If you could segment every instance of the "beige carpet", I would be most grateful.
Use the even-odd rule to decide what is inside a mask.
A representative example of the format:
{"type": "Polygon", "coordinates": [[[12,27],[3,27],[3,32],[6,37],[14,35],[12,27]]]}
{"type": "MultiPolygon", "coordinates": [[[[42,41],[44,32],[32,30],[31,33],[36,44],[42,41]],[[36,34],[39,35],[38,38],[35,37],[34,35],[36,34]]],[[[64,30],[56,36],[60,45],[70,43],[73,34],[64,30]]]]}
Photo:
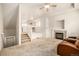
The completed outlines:
{"type": "Polygon", "coordinates": [[[7,48],[2,49],[2,52],[1,50],[0,55],[5,56],[57,56],[57,46],[61,41],[62,40],[52,39],[53,40],[47,39],[36,39],[31,42],[27,42],[23,44],[20,46],[16,45],[18,46],[14,46],[7,48]]]}

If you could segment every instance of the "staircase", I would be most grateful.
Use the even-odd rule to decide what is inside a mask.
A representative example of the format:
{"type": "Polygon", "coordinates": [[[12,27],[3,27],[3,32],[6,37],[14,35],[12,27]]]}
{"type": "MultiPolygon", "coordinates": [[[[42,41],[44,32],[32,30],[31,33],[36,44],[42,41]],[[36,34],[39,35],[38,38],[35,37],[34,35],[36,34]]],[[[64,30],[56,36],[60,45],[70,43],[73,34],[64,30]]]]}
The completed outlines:
{"type": "Polygon", "coordinates": [[[21,43],[30,42],[31,40],[28,34],[24,32],[22,32],[21,35],[21,43]]]}

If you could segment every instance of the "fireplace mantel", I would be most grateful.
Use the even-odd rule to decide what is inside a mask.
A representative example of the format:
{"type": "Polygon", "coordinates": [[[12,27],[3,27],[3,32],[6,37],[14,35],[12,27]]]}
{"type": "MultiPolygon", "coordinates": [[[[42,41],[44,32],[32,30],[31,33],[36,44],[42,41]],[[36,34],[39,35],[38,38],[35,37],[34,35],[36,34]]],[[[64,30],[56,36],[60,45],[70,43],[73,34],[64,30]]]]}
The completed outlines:
{"type": "Polygon", "coordinates": [[[62,32],[60,33],[68,32],[66,30],[62,29],[55,29],[54,32],[62,32]]]}

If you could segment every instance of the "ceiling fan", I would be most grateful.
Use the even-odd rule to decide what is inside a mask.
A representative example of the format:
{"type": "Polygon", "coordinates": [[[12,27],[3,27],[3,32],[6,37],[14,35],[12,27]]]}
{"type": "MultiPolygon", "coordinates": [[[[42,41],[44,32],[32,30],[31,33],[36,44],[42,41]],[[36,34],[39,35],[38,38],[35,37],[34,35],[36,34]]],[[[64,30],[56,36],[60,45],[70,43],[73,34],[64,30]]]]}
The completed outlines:
{"type": "Polygon", "coordinates": [[[39,8],[42,10],[42,9],[46,9],[47,12],[49,9],[49,8],[54,7],[58,6],[57,5],[50,3],[45,3],[43,7],[39,8]]]}

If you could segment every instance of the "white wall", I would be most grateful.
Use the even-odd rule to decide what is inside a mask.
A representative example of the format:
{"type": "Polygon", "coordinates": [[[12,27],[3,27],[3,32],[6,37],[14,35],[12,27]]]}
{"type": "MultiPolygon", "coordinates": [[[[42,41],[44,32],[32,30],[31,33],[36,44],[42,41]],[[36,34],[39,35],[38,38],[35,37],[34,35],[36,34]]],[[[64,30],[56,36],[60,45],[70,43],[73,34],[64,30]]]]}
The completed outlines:
{"type": "Polygon", "coordinates": [[[0,3],[0,51],[2,47],[2,40],[1,35],[3,32],[3,20],[2,9],[2,5],[0,3]]]}
{"type": "Polygon", "coordinates": [[[72,12],[68,14],[67,15],[65,19],[65,28],[67,31],[68,36],[79,36],[79,11],[78,10],[73,12],[72,12]]]}
{"type": "Polygon", "coordinates": [[[54,21],[53,17],[49,14],[44,14],[43,16],[42,14],[41,20],[41,24],[42,32],[41,30],[43,38],[51,38],[51,33],[52,27],[54,23],[54,21]]]}
{"type": "MultiPolygon", "coordinates": [[[[67,30],[67,36],[79,36],[79,10],[71,10],[71,11],[61,14],[59,14],[55,16],[54,17],[55,20],[60,20],[64,19],[65,21],[65,30],[67,30]]],[[[55,25],[56,25],[56,24],[55,23],[55,25]]],[[[55,29],[55,26],[54,27],[55,29]]]]}

